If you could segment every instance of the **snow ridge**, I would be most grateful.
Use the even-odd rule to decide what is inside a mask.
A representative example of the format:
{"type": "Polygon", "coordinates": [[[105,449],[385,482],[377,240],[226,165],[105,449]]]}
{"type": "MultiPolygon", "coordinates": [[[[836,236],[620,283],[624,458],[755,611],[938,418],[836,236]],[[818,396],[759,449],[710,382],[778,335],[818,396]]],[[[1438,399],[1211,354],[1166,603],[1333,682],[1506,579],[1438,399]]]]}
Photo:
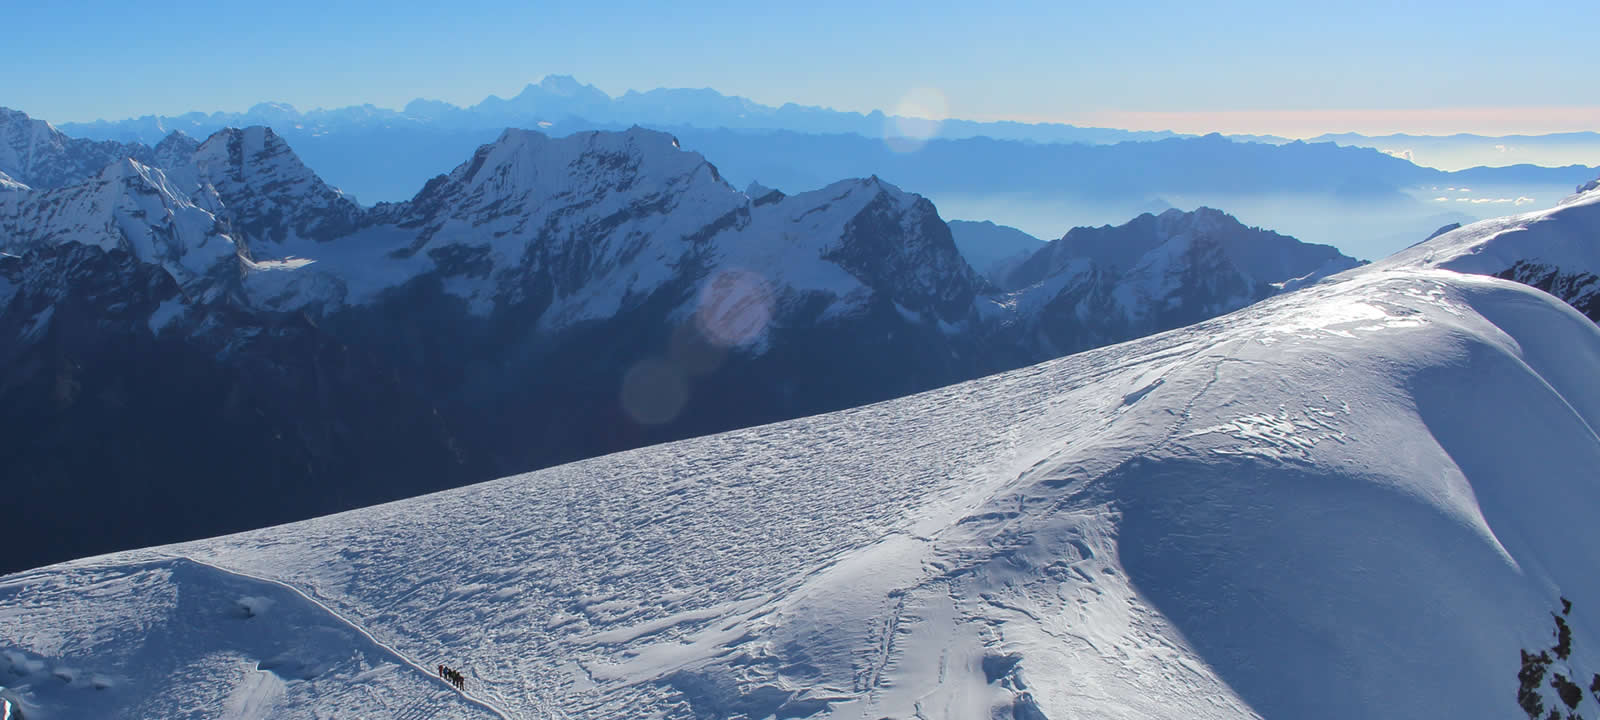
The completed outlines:
{"type": "MultiPolygon", "coordinates": [[[[436,680],[441,684],[447,684],[445,680],[434,673],[430,673],[423,664],[405,655],[327,605],[297,588],[281,581],[228,569],[211,563],[186,557],[176,556],[175,559],[195,563],[217,571],[279,587],[297,596],[306,602],[320,609],[370,642],[388,652],[416,671],[436,680]]],[[[509,716],[504,709],[465,690],[456,690],[462,697],[492,712],[503,720],[509,720],[509,716]]]]}
{"type": "Polygon", "coordinates": [[[1470,273],[1496,276],[1529,284],[1556,295],[1592,319],[1600,323],[1600,190],[1592,184],[1556,207],[1474,223],[1437,236],[1377,263],[1384,268],[1415,267],[1435,267],[1470,273]]]}
{"type": "MultiPolygon", "coordinates": [[[[1391,715],[1490,718],[1513,714],[1514,648],[1547,641],[1544,614],[1558,596],[1600,595],[1593,548],[1600,530],[1581,521],[1600,510],[1587,468],[1600,461],[1600,390],[1589,380],[1600,357],[1600,330],[1546,294],[1500,280],[1432,269],[1357,270],[1204,324],[878,405],[623,453],[350,513],[159,550],[297,587],[413,658],[455,658],[512,717],[1001,717],[1343,718],[1391,715]]],[[[110,617],[145,605],[102,578],[145,557],[134,551],[47,568],[24,577],[38,601],[0,603],[0,637],[26,639],[8,650],[44,666],[101,669],[79,648],[140,642],[141,632],[108,633],[110,617]]],[[[274,711],[295,718],[336,702],[353,713],[376,712],[350,685],[329,682],[278,702],[274,711]]],[[[115,690],[128,700],[168,698],[182,689],[151,677],[115,690]]],[[[207,593],[208,578],[152,579],[144,595],[207,593]]],[[[221,695],[238,681],[229,673],[198,668],[181,683],[221,695]]],[[[70,710],[81,696],[30,683],[24,696],[70,710]]],[[[1591,629],[1580,629],[1577,647],[1595,647],[1591,629]]]]}

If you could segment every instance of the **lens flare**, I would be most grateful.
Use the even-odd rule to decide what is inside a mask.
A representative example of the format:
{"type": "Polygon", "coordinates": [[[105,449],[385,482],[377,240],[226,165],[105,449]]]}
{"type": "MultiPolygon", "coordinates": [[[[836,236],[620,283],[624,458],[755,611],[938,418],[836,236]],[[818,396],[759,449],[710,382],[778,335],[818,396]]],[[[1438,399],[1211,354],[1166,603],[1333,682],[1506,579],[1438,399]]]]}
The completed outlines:
{"type": "Polygon", "coordinates": [[[620,395],[620,401],[623,409],[634,421],[644,425],[655,425],[664,424],[676,418],[688,400],[688,386],[681,372],[675,365],[660,358],[647,358],[630,369],[623,379],[620,395]]]}
{"type": "Polygon", "coordinates": [[[675,328],[669,341],[668,356],[671,362],[679,368],[689,377],[700,377],[710,375],[720,367],[727,353],[726,347],[711,341],[705,337],[696,322],[684,322],[675,328]]]}
{"type": "Polygon", "coordinates": [[[884,141],[893,151],[906,153],[918,151],[930,140],[937,136],[942,123],[948,116],[948,104],[945,96],[941,91],[931,88],[916,88],[907,93],[896,106],[887,120],[884,132],[884,141]]]}
{"type": "Polygon", "coordinates": [[[724,348],[749,345],[762,337],[772,318],[773,308],[772,294],[765,280],[759,274],[745,270],[734,269],[717,272],[702,288],[695,316],[696,325],[705,339],[724,348]]]}

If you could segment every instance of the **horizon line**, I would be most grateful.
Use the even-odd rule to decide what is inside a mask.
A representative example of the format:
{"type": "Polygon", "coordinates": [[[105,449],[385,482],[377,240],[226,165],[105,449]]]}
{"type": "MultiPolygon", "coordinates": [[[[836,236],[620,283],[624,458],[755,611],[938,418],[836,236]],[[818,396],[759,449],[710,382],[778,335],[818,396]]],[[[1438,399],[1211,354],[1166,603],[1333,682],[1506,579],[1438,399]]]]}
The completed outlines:
{"type": "Polygon", "coordinates": [[[52,124],[71,125],[111,124],[149,117],[175,118],[191,114],[242,114],[259,105],[286,105],[301,115],[365,107],[399,113],[414,101],[442,102],[466,110],[492,97],[507,100],[551,78],[564,78],[606,94],[613,102],[629,93],[669,90],[712,91],[723,97],[740,99],[775,109],[788,105],[866,117],[876,114],[925,120],[1071,126],[1080,128],[1197,135],[1270,136],[1291,140],[1307,140],[1329,135],[1352,134],[1375,138],[1391,135],[1430,137],[1473,135],[1486,137],[1533,136],[1583,132],[1600,133],[1600,105],[1538,106],[1476,106],[1432,108],[1235,109],[1215,110],[1092,110],[1051,114],[981,113],[964,117],[949,115],[934,118],[902,112],[902,108],[861,110],[792,101],[770,103],[708,87],[664,87],[613,94],[570,76],[551,73],[507,96],[492,92],[473,104],[462,104],[418,96],[395,108],[368,101],[303,109],[287,100],[262,100],[240,110],[189,110],[172,114],[146,113],[110,119],[103,116],[90,120],[46,120],[52,124]]]}

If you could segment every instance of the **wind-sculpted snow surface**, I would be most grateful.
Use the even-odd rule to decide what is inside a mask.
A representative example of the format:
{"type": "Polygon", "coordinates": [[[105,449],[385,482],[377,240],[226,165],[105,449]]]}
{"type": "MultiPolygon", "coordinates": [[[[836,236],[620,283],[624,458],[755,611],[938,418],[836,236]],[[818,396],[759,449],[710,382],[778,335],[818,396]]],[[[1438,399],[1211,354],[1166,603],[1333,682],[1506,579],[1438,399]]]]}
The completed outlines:
{"type": "MultiPolygon", "coordinates": [[[[1600,601],[1600,481],[1600,385],[1600,329],[1551,297],[1504,280],[1433,270],[1353,272],[1197,326],[877,405],[617,454],[429,496],[229,537],[78,561],[0,580],[0,655],[24,671],[7,682],[29,717],[140,716],[145,707],[215,712],[240,695],[282,717],[498,711],[509,717],[1196,718],[1512,717],[1517,649],[1548,642],[1546,612],[1562,594],[1583,606],[1600,601]],[[342,617],[411,663],[457,667],[481,705],[465,706],[394,667],[369,693],[356,669],[382,666],[373,642],[339,629],[342,617]],[[207,618],[228,614],[244,596],[269,598],[275,608],[250,619],[207,619],[183,630],[169,624],[174,601],[207,618]],[[329,658],[312,679],[260,662],[292,645],[298,658],[329,658]],[[315,602],[309,605],[242,576],[282,581],[315,602]],[[81,690],[79,678],[106,678],[105,691],[81,690]],[[242,574],[212,573],[175,558],[188,558],[242,574]]],[[[1600,647],[1592,625],[1577,624],[1576,648],[1600,647]]]]}

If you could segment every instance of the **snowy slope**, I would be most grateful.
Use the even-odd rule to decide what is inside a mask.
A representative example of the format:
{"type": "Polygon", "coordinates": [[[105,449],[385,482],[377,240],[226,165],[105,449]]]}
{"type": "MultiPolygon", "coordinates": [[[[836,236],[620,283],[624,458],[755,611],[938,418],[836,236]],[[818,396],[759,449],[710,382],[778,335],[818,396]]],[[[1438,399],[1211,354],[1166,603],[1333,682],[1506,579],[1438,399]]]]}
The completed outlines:
{"type": "Polygon", "coordinates": [[[1560,297],[1592,319],[1600,323],[1600,186],[1598,180],[1579,187],[1577,193],[1553,208],[1479,222],[1435,236],[1378,263],[1385,267],[1437,267],[1516,280],[1539,288],[1560,297]]]}
{"type": "MultiPolygon", "coordinates": [[[[1517,649],[1547,642],[1547,612],[1562,593],[1586,608],[1600,601],[1596,426],[1600,421],[1600,329],[1554,299],[1515,283],[1446,271],[1367,268],[1197,326],[873,406],[622,453],[388,505],[218,539],[83,560],[0,579],[0,653],[29,718],[204,715],[236,700],[282,718],[323,714],[467,717],[488,707],[505,717],[1193,718],[1512,717],[1517,649]],[[443,662],[466,672],[468,707],[429,683],[426,669],[443,662]]],[[[1577,624],[1581,653],[1600,646],[1593,624],[1577,624]]]]}

